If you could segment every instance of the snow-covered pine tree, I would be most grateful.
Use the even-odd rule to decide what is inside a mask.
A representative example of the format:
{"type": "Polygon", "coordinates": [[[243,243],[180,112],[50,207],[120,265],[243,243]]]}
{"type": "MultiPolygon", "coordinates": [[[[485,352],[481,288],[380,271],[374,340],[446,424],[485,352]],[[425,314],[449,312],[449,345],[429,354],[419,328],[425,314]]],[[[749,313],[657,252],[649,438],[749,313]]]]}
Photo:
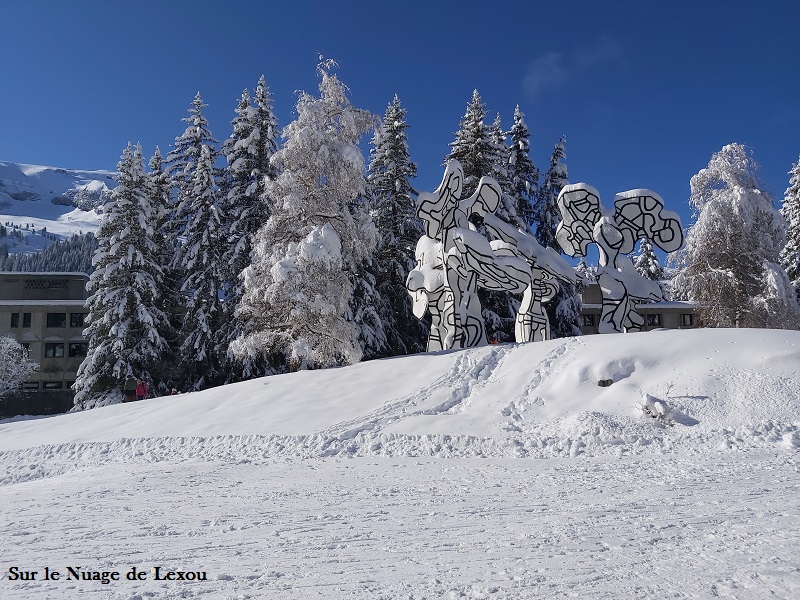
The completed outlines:
{"type": "Polygon", "coordinates": [[[92,258],[97,247],[96,238],[92,232],[73,234],[68,240],[57,240],[35,253],[21,253],[7,254],[7,248],[6,244],[0,244],[0,270],[15,271],[44,272],[83,272],[87,274],[93,272],[92,258]]]}
{"type": "MultiPolygon", "coordinates": [[[[538,191],[534,208],[535,236],[541,245],[552,248],[563,255],[563,251],[555,238],[555,233],[561,217],[557,204],[557,198],[562,188],[569,183],[566,162],[566,137],[562,136],[554,148],[551,158],[550,165],[538,191]]],[[[559,290],[556,295],[546,306],[551,328],[552,337],[556,338],[581,335],[580,324],[580,294],[578,286],[559,280],[559,290]]]]}
{"type": "MultiPolygon", "coordinates": [[[[224,190],[221,196],[222,212],[225,216],[224,231],[226,246],[223,258],[224,274],[222,284],[227,315],[222,334],[223,343],[228,346],[242,333],[240,321],[233,318],[234,309],[240,303],[244,290],[240,275],[250,263],[253,244],[257,232],[269,219],[269,205],[264,193],[266,179],[275,179],[275,170],[270,161],[277,150],[277,120],[273,112],[271,95],[263,75],[258,81],[253,102],[247,89],[243,92],[236,110],[237,117],[232,121],[233,132],[223,145],[223,152],[227,161],[224,190]]],[[[263,361],[239,360],[229,353],[229,369],[227,381],[236,381],[265,375],[269,369],[263,361]]]]}
{"type": "Polygon", "coordinates": [[[204,103],[198,91],[188,110],[188,116],[181,120],[188,124],[183,133],[175,138],[173,149],[166,158],[167,170],[173,182],[177,187],[186,189],[192,185],[192,181],[200,156],[203,145],[212,148],[216,147],[217,142],[212,136],[207,119],[202,112],[208,105],[204,103]]]}
{"type": "Polygon", "coordinates": [[[146,179],[141,147],[128,144],[118,165],[118,184],[105,208],[97,236],[99,246],[94,257],[95,269],[90,278],[88,289],[91,295],[87,302],[89,313],[84,334],[89,343],[87,355],[79,368],[74,388],[76,405],[86,408],[108,403],[118,396],[121,380],[129,374],[142,378],[153,388],[153,374],[157,372],[168,346],[163,333],[169,329],[167,317],[159,307],[162,271],[159,263],[158,248],[151,238],[154,232],[152,211],[146,189],[146,179]]]}
{"type": "Polygon", "coordinates": [[[555,233],[561,218],[557,203],[558,196],[562,188],[569,183],[567,167],[565,163],[566,155],[566,137],[562,136],[559,141],[554,147],[548,170],[537,192],[534,208],[535,230],[535,237],[542,246],[552,248],[559,252],[563,252],[555,239],[555,233]]]}
{"type": "Polygon", "coordinates": [[[244,270],[244,295],[236,313],[243,322],[243,333],[231,347],[236,356],[263,356],[284,361],[290,369],[319,368],[360,361],[362,355],[356,325],[347,319],[353,285],[347,272],[367,258],[374,248],[376,232],[368,213],[360,199],[365,191],[364,157],[358,146],[359,138],[374,128],[374,115],[351,105],[345,85],[332,73],[335,63],[327,59],[318,66],[320,97],[302,92],[296,106],[297,118],[283,130],[284,144],[272,159],[280,174],[266,185],[266,194],[271,203],[271,215],[267,223],[257,234],[251,266],[244,270]]]}
{"type": "Polygon", "coordinates": [[[500,116],[498,113],[490,129],[490,138],[492,146],[492,153],[489,158],[492,165],[492,171],[485,174],[493,177],[499,184],[503,193],[500,204],[495,214],[511,224],[524,229],[525,225],[516,212],[516,206],[515,191],[511,181],[510,167],[511,157],[511,150],[506,142],[508,133],[503,130],[500,116]]]}
{"type": "Polygon", "coordinates": [[[492,175],[494,171],[494,166],[492,159],[495,155],[495,149],[492,141],[490,128],[484,122],[487,115],[486,107],[483,103],[477,90],[474,90],[466,111],[460,122],[459,128],[455,135],[455,139],[450,145],[451,151],[445,158],[445,164],[452,159],[458,160],[461,164],[464,171],[464,184],[462,190],[463,196],[470,196],[476,189],[481,176],[492,175]]]}
{"type": "MultiPolygon", "coordinates": [[[[596,282],[596,271],[597,267],[593,265],[591,266],[586,263],[585,257],[581,257],[580,261],[575,267],[576,272],[583,282],[590,283],[596,282]]],[[[582,283],[581,286],[586,285],[582,283]]]]}
{"type": "MultiPolygon", "coordinates": [[[[161,287],[157,306],[168,316],[168,327],[163,333],[171,349],[178,348],[178,329],[181,319],[183,298],[179,291],[180,279],[178,272],[172,265],[175,248],[168,238],[172,183],[169,176],[164,169],[164,162],[160,150],[157,146],[149,162],[149,171],[146,177],[146,190],[151,212],[152,233],[151,240],[156,246],[157,263],[162,267],[161,287]]],[[[157,371],[159,381],[164,385],[170,387],[175,383],[172,379],[177,369],[178,360],[177,356],[167,356],[157,371]]]]}
{"type": "Polygon", "coordinates": [[[758,166],[747,148],[740,144],[729,144],[712,156],[708,166],[692,177],[690,204],[696,212],[696,222],[689,229],[684,247],[673,256],[680,270],[673,281],[673,293],[679,298],[697,301],[700,315],[705,325],[719,327],[797,328],[800,316],[794,292],[783,268],[778,264],[779,254],[785,243],[786,224],[757,177],[758,166]]]}
{"type": "Polygon", "coordinates": [[[214,151],[204,144],[187,195],[186,213],[188,217],[185,233],[185,242],[178,248],[177,261],[185,275],[181,291],[186,299],[186,312],[183,319],[181,354],[181,372],[185,378],[186,389],[198,390],[216,385],[224,380],[227,345],[220,339],[223,331],[223,322],[226,317],[220,294],[223,270],[222,261],[225,245],[217,203],[218,190],[215,178],[214,151]]]}
{"type": "Polygon", "coordinates": [[[787,223],[787,241],[779,256],[780,263],[784,268],[789,279],[794,286],[798,299],[800,303],[800,158],[797,163],[791,166],[789,186],[785,193],[782,205],[781,212],[787,223]]]}
{"type": "Polygon", "coordinates": [[[165,163],[169,175],[176,191],[172,198],[172,205],[169,211],[168,228],[166,235],[168,241],[176,250],[179,245],[178,238],[183,235],[189,215],[188,208],[191,203],[189,195],[203,145],[213,150],[217,147],[217,142],[212,136],[207,120],[202,112],[206,106],[198,92],[190,105],[187,117],[181,119],[188,124],[183,133],[175,139],[173,150],[167,155],[165,163]]]}
{"type": "Polygon", "coordinates": [[[663,284],[665,276],[664,270],[660,264],[652,244],[648,238],[642,237],[639,243],[639,253],[634,257],[633,266],[640,275],[657,283],[663,295],[665,290],[663,284]]]}
{"type": "Polygon", "coordinates": [[[428,334],[426,325],[413,315],[411,299],[405,288],[406,277],[416,264],[415,253],[416,244],[425,231],[416,213],[416,192],[409,181],[417,175],[417,167],[410,159],[406,131],[409,127],[406,121],[406,112],[396,95],[388,106],[383,119],[373,137],[367,178],[372,217],[378,232],[377,244],[372,261],[372,270],[381,304],[378,308],[392,356],[424,351],[428,334]]]}
{"type": "Polygon", "coordinates": [[[516,213],[520,221],[525,224],[525,229],[532,231],[535,224],[534,211],[534,204],[539,178],[539,172],[530,158],[530,133],[524,120],[524,115],[517,104],[514,113],[514,122],[510,131],[509,164],[509,177],[514,198],[516,213]]]}

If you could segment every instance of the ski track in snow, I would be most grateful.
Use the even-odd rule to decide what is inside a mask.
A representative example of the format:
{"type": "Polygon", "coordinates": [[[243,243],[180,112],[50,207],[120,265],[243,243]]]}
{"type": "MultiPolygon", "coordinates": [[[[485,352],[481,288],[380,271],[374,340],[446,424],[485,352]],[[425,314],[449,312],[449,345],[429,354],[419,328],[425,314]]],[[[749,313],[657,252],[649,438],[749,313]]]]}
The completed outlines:
{"type": "Polygon", "coordinates": [[[534,370],[530,381],[520,395],[501,411],[503,415],[510,418],[504,427],[509,431],[522,431],[516,422],[523,419],[522,414],[537,406],[541,405],[545,402],[541,397],[534,395],[537,388],[555,372],[556,368],[568,363],[569,352],[577,345],[583,344],[578,337],[573,337],[557,347],[546,356],[539,367],[534,370]]]}
{"type": "Polygon", "coordinates": [[[513,459],[444,461],[421,459],[280,459],[256,465],[205,462],[111,465],[0,488],[0,501],[14,509],[0,519],[0,552],[19,566],[127,571],[131,567],[206,571],[209,582],[24,582],[0,581],[3,597],[24,600],[44,598],[110,598],[115,600],[243,598],[254,599],[407,599],[716,598],[796,598],[800,585],[797,551],[800,541],[796,520],[800,507],[800,475],[795,452],[751,452],[745,460],[731,451],[714,457],[666,456],[535,461],[513,459]]]}
{"type": "Polygon", "coordinates": [[[349,440],[364,432],[379,432],[384,425],[415,416],[451,413],[459,409],[475,390],[490,383],[511,350],[512,346],[488,346],[484,355],[478,358],[476,353],[459,352],[452,367],[428,386],[424,386],[411,395],[395,402],[389,403],[374,411],[357,419],[340,423],[320,433],[339,440],[349,440]],[[425,408],[419,408],[440,390],[450,390],[446,400],[425,408]]]}

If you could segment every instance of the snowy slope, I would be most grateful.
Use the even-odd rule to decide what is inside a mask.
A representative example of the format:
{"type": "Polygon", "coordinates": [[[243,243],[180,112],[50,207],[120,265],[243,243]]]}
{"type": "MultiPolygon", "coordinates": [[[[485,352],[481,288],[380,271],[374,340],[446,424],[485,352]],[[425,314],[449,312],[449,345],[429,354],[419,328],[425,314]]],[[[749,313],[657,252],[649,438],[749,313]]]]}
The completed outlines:
{"type": "MultiPolygon", "coordinates": [[[[48,233],[64,239],[76,233],[95,231],[99,224],[100,217],[93,208],[105,199],[116,184],[114,172],[69,170],[59,168],[0,161],[0,224],[18,225],[23,228],[27,225],[31,226],[38,232],[45,226],[48,233]]],[[[13,244],[13,237],[1,240],[11,246],[11,252],[28,252],[38,250],[49,242],[45,239],[26,230],[24,243],[13,244]]]]}
{"type": "Polygon", "coordinates": [[[800,598],[800,399],[800,331],[702,329],[583,337],[520,345],[511,344],[382,360],[341,368],[271,377],[200,392],[44,418],[16,419],[0,423],[0,514],[1,596],[16,598],[326,598],[778,598],[800,598]],[[122,581],[83,581],[67,575],[67,567],[121,572],[122,581]],[[156,569],[203,572],[206,581],[190,583],[156,578],[156,569]],[[645,415],[638,407],[646,394],[664,409],[668,425],[645,415]],[[9,568],[40,570],[39,580],[25,582],[9,568]],[[63,573],[59,581],[40,581],[45,566],[63,573]],[[124,579],[133,566],[147,573],[144,581],[124,579]]]}
{"type": "Polygon", "coordinates": [[[336,452],[382,455],[461,453],[512,456],[638,451],[651,444],[690,450],[698,445],[734,443],[738,429],[751,431],[741,443],[772,442],[800,443],[796,433],[800,418],[800,333],[794,331],[699,329],[571,338],[531,344],[509,344],[372,361],[344,368],[302,372],[265,378],[179,396],[157,398],[130,405],[116,405],[68,415],[0,424],[0,450],[79,442],[114,442],[124,439],[227,436],[304,438],[299,447],[284,447],[283,453],[336,452]],[[675,425],[667,428],[644,416],[637,407],[646,393],[666,403],[675,425]],[[452,439],[479,438],[486,440],[473,448],[440,448],[442,436],[452,439]],[[601,379],[612,379],[611,387],[599,387],[601,379]]]}

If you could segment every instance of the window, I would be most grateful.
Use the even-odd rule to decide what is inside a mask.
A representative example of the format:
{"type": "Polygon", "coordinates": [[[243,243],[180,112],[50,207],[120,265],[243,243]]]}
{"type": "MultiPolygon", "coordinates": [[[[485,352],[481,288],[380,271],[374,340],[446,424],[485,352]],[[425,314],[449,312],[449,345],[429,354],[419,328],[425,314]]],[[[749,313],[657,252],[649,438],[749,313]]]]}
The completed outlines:
{"type": "Polygon", "coordinates": [[[70,327],[83,327],[84,323],[85,313],[70,313],[70,327]]]}
{"type": "Polygon", "coordinates": [[[585,315],[581,315],[582,326],[587,327],[593,327],[595,324],[594,319],[594,315],[592,314],[583,314],[585,315]]]}
{"type": "Polygon", "coordinates": [[[50,382],[43,382],[42,389],[45,390],[58,390],[63,389],[63,381],[52,381],[50,382]]]}
{"type": "Polygon", "coordinates": [[[19,313],[11,313],[11,320],[10,327],[13,328],[18,328],[19,326],[19,313]]]}
{"type": "Polygon", "coordinates": [[[22,326],[24,328],[30,328],[31,326],[31,313],[23,313],[22,326]]]}
{"type": "Polygon", "coordinates": [[[646,314],[647,322],[648,327],[661,327],[661,314],[646,314]]]}
{"type": "Polygon", "coordinates": [[[84,342],[78,342],[74,343],[69,343],[69,357],[86,357],[88,350],[88,343],[84,342]]]}
{"type": "Polygon", "coordinates": [[[45,343],[45,358],[59,358],[64,357],[64,343],[45,343]]]}
{"type": "Polygon", "coordinates": [[[47,328],[56,327],[66,327],[66,313],[47,313],[47,328]]]}
{"type": "Polygon", "coordinates": [[[38,391],[39,387],[39,386],[38,382],[34,381],[27,381],[29,382],[24,382],[22,385],[22,389],[25,391],[38,391]]]}
{"type": "Polygon", "coordinates": [[[681,314],[680,317],[681,321],[681,325],[684,327],[689,327],[693,326],[694,321],[693,316],[693,314],[681,314]]]}
{"type": "Polygon", "coordinates": [[[30,343],[24,342],[22,343],[20,343],[20,344],[26,352],[30,352],[30,343]]]}

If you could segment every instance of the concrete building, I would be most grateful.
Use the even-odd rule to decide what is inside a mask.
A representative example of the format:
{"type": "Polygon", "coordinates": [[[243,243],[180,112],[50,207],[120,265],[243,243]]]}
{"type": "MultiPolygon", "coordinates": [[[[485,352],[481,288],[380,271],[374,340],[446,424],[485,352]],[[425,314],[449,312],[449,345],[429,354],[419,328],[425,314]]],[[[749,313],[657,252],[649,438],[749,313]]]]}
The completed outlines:
{"type": "Polygon", "coordinates": [[[43,401],[71,407],[73,394],[70,388],[75,381],[77,370],[86,354],[88,345],[82,334],[87,310],[84,305],[88,296],[86,289],[88,275],[81,273],[54,273],[0,272],[0,335],[12,337],[28,349],[30,358],[41,366],[23,385],[23,394],[30,403],[35,394],[39,394],[37,404],[43,401]]]}
{"type": "MultiPolygon", "coordinates": [[[[657,329],[687,329],[696,328],[701,326],[696,314],[696,303],[685,301],[664,301],[642,304],[638,304],[638,312],[646,319],[642,331],[657,329]]],[[[582,303],[581,314],[581,329],[583,334],[597,334],[600,317],[602,310],[602,294],[599,285],[595,283],[587,286],[581,294],[582,303]]]]}

